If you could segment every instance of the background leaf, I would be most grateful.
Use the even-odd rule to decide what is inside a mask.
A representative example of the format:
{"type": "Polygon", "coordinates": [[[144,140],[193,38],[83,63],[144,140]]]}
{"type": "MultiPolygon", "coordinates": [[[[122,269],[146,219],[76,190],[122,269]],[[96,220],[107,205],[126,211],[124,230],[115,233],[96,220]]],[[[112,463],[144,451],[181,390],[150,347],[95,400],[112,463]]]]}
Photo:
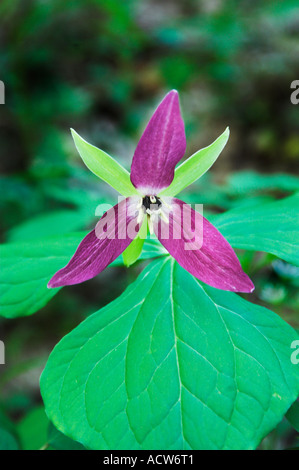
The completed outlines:
{"type": "Polygon", "coordinates": [[[19,445],[17,441],[15,428],[14,424],[10,421],[2,409],[2,405],[1,403],[0,412],[0,450],[17,450],[19,449],[19,445]]]}
{"type": "Polygon", "coordinates": [[[0,427],[0,450],[18,450],[19,447],[17,442],[14,436],[8,431],[7,430],[0,427]]]}
{"type": "Polygon", "coordinates": [[[58,450],[85,450],[85,448],[80,444],[64,435],[54,427],[52,423],[49,424],[48,433],[48,443],[51,449],[58,450]]]}
{"type": "Polygon", "coordinates": [[[299,401],[296,401],[290,408],[286,414],[286,417],[287,419],[298,433],[299,433],[299,401]]]}
{"type": "Polygon", "coordinates": [[[244,195],[248,196],[253,193],[259,193],[267,190],[289,192],[295,192],[299,191],[299,178],[293,175],[277,173],[275,174],[263,174],[253,171],[245,171],[241,172],[237,172],[229,176],[227,182],[231,194],[236,195],[244,195]]]}
{"type": "Polygon", "coordinates": [[[74,252],[74,248],[79,244],[83,237],[81,233],[61,236],[60,237],[46,238],[42,240],[37,240],[17,243],[13,243],[0,246],[1,267],[0,278],[0,315],[9,318],[29,315],[35,312],[41,308],[57,293],[59,289],[48,289],[47,284],[53,274],[61,267],[68,262],[74,252]]]}
{"type": "Polygon", "coordinates": [[[28,413],[20,422],[17,427],[18,433],[20,440],[22,450],[39,450],[47,445],[47,434],[48,426],[49,422],[45,413],[43,406],[39,406],[28,413]]]}
{"type": "Polygon", "coordinates": [[[92,211],[66,210],[60,210],[38,216],[27,221],[10,230],[8,236],[9,242],[15,242],[35,239],[48,238],[52,236],[68,233],[83,229],[86,225],[88,223],[94,220],[94,215],[92,211]]]}
{"type": "Polygon", "coordinates": [[[250,303],[235,294],[201,286],[195,279],[170,259],[166,258],[151,264],[119,298],[87,319],[57,345],[51,355],[41,378],[41,390],[48,416],[63,433],[92,449],[252,449],[277,425],[299,393],[298,369],[290,362],[290,344],[297,336],[296,332],[275,314],[264,308],[250,303]]]}
{"type": "Polygon", "coordinates": [[[233,247],[242,249],[262,251],[273,254],[293,264],[299,265],[299,193],[294,195],[277,201],[247,207],[234,209],[213,218],[211,220],[233,247]]]}

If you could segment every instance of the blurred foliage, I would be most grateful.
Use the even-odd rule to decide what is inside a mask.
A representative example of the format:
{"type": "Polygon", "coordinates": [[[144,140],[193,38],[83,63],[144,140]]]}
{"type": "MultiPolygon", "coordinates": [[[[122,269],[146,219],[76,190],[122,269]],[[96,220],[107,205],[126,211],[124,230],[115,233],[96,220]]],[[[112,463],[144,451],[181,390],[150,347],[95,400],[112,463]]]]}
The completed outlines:
{"type": "MultiPolygon", "coordinates": [[[[6,104],[0,107],[1,177],[1,240],[10,242],[59,234],[93,226],[95,206],[104,201],[115,201],[115,194],[84,168],[72,142],[69,127],[74,128],[90,142],[113,155],[128,169],[140,133],[158,100],[171,88],[179,89],[188,140],[187,156],[210,143],[229,125],[231,132],[229,143],[212,170],[187,191],[185,201],[205,203],[207,212],[214,213],[259,202],[291,194],[299,190],[298,170],[299,164],[298,108],[290,103],[290,83],[299,77],[299,8],[297,0],[270,1],[197,0],[126,0],[2,0],[0,4],[1,25],[0,36],[0,78],[6,86],[6,104]]],[[[89,314],[119,295],[142,267],[138,265],[130,269],[112,268],[88,283],[64,289],[34,317],[10,321],[0,318],[0,338],[5,339],[7,366],[1,368],[0,387],[3,415],[0,408],[0,444],[10,448],[51,445],[58,448],[69,445],[51,429],[46,437],[47,422],[42,410],[36,407],[40,402],[38,378],[49,353],[58,340],[89,314]],[[26,441],[28,425],[32,431],[31,442],[26,441]]],[[[268,255],[239,251],[240,260],[257,285],[253,301],[267,306],[299,329],[299,268],[268,255]]],[[[289,425],[284,423],[262,443],[262,448],[283,448],[294,445],[294,435],[289,425]]]]}
{"type": "Polygon", "coordinates": [[[5,228],[57,205],[45,186],[62,184],[73,187],[91,185],[95,180],[79,173],[80,165],[68,129],[73,126],[89,141],[115,155],[128,167],[139,134],[157,99],[174,86],[180,91],[188,139],[187,155],[210,142],[229,124],[232,136],[224,157],[214,167],[219,174],[227,174],[230,170],[256,167],[265,172],[298,168],[299,143],[298,132],[299,117],[296,107],[290,103],[290,84],[299,74],[299,9],[297,1],[263,2],[241,1],[159,1],[79,0],[2,0],[0,7],[2,25],[0,35],[0,74],[6,86],[6,104],[0,113],[1,169],[6,176],[1,181],[5,228]],[[20,202],[21,193],[27,204],[20,202]]]}

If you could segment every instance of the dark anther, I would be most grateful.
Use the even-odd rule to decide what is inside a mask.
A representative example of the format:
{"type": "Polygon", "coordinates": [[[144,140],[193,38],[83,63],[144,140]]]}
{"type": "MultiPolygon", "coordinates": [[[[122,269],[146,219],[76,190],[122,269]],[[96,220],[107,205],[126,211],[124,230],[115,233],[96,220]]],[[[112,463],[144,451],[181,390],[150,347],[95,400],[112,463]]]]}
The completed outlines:
{"type": "Polygon", "coordinates": [[[157,210],[162,204],[159,198],[155,196],[145,196],[143,199],[142,204],[146,211],[148,209],[153,210],[157,210]]]}

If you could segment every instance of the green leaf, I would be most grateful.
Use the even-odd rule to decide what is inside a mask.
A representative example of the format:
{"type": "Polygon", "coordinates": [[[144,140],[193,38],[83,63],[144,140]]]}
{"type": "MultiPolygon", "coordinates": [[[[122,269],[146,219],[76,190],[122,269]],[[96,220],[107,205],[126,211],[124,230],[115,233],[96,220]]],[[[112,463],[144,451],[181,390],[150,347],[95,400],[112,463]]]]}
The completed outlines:
{"type": "Polygon", "coordinates": [[[234,209],[211,219],[214,224],[234,248],[262,251],[272,254],[293,264],[299,265],[299,193],[277,201],[265,203],[258,206],[247,207],[234,209]]]}
{"type": "Polygon", "coordinates": [[[28,413],[20,422],[17,427],[21,445],[22,450],[38,450],[44,447],[47,443],[47,435],[49,423],[43,407],[39,406],[28,413]]]}
{"type": "Polygon", "coordinates": [[[116,300],[87,319],[57,345],[51,355],[41,378],[41,390],[48,416],[60,431],[91,449],[166,449],[253,449],[281,420],[292,402],[297,398],[299,390],[298,369],[290,361],[290,345],[297,336],[296,332],[279,317],[267,309],[250,303],[235,294],[202,286],[191,276],[168,257],[148,266],[134,283],[116,300]]]}
{"type": "Polygon", "coordinates": [[[59,210],[37,216],[17,226],[11,230],[8,235],[9,242],[13,242],[45,238],[66,233],[82,230],[86,225],[94,219],[94,214],[91,212],[75,210],[59,210]]]}
{"type": "Polygon", "coordinates": [[[203,175],[213,164],[215,162],[225,146],[229,137],[229,128],[226,128],[222,135],[209,146],[198,151],[187,159],[181,165],[176,168],[174,178],[170,186],[162,191],[160,195],[169,196],[174,196],[179,193],[185,188],[190,185],[203,175]]]}
{"type": "Polygon", "coordinates": [[[71,128],[72,135],[77,149],[81,157],[88,169],[124,196],[129,196],[138,194],[138,192],[131,182],[129,172],[126,170],[117,162],[113,158],[103,151],[90,144],[80,137],[78,133],[71,128]]]}
{"type": "Polygon", "coordinates": [[[137,236],[126,249],[122,254],[124,264],[128,267],[135,263],[141,255],[144,244],[147,234],[147,218],[146,219],[145,217],[142,225],[137,236]]]}
{"type": "Polygon", "coordinates": [[[229,192],[233,195],[247,195],[254,193],[265,191],[281,190],[287,192],[294,192],[299,191],[299,178],[293,175],[276,173],[277,174],[262,174],[252,171],[243,171],[235,173],[228,178],[229,192]]]}
{"type": "Polygon", "coordinates": [[[1,268],[0,275],[0,315],[8,318],[12,318],[29,315],[35,312],[41,308],[57,293],[59,289],[48,289],[46,285],[55,272],[67,263],[83,237],[82,232],[58,237],[1,245],[0,248],[1,268]]]}
{"type": "Polygon", "coordinates": [[[287,419],[297,432],[299,433],[299,401],[296,401],[290,408],[286,414],[286,417],[287,419]]]}
{"type": "Polygon", "coordinates": [[[63,434],[54,427],[52,423],[49,424],[48,433],[48,444],[52,449],[57,450],[85,450],[85,448],[79,443],[69,438],[63,434]]]}
{"type": "Polygon", "coordinates": [[[19,446],[16,438],[16,434],[15,427],[14,425],[6,415],[2,409],[2,407],[0,407],[0,450],[18,450],[19,446]]]}
{"type": "Polygon", "coordinates": [[[8,431],[7,430],[0,427],[0,451],[5,450],[18,450],[19,447],[17,442],[14,436],[8,431]]]}

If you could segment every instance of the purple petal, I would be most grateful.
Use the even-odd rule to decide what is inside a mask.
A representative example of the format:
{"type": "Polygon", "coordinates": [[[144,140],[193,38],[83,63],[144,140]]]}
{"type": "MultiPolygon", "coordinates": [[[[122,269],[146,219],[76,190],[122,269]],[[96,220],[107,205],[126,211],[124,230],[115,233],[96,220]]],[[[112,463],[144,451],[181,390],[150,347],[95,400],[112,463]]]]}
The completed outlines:
{"type": "Polygon", "coordinates": [[[197,278],[209,285],[219,289],[237,292],[251,292],[255,289],[252,282],[242,269],[239,261],[231,246],[216,228],[206,219],[200,214],[183,202],[177,199],[172,199],[171,206],[171,210],[169,214],[169,225],[161,219],[155,226],[155,232],[161,243],[167,250],[177,261],[181,266],[197,278]]]}
{"type": "Polygon", "coordinates": [[[135,197],[125,199],[107,211],[99,221],[95,229],[88,234],[82,241],[78,247],[74,255],[66,266],[60,270],[53,276],[48,285],[50,288],[76,284],[83,282],[94,277],[102,271],[124,251],[136,236],[139,228],[135,211],[137,202],[135,197]]]}
{"type": "Polygon", "coordinates": [[[176,164],[180,161],[185,152],[186,144],[184,125],[180,112],[179,100],[177,91],[171,90],[165,97],[156,110],[149,122],[138,144],[134,154],[131,170],[131,180],[134,186],[144,195],[156,195],[163,189],[169,186],[174,177],[174,172],[176,164]]]}

